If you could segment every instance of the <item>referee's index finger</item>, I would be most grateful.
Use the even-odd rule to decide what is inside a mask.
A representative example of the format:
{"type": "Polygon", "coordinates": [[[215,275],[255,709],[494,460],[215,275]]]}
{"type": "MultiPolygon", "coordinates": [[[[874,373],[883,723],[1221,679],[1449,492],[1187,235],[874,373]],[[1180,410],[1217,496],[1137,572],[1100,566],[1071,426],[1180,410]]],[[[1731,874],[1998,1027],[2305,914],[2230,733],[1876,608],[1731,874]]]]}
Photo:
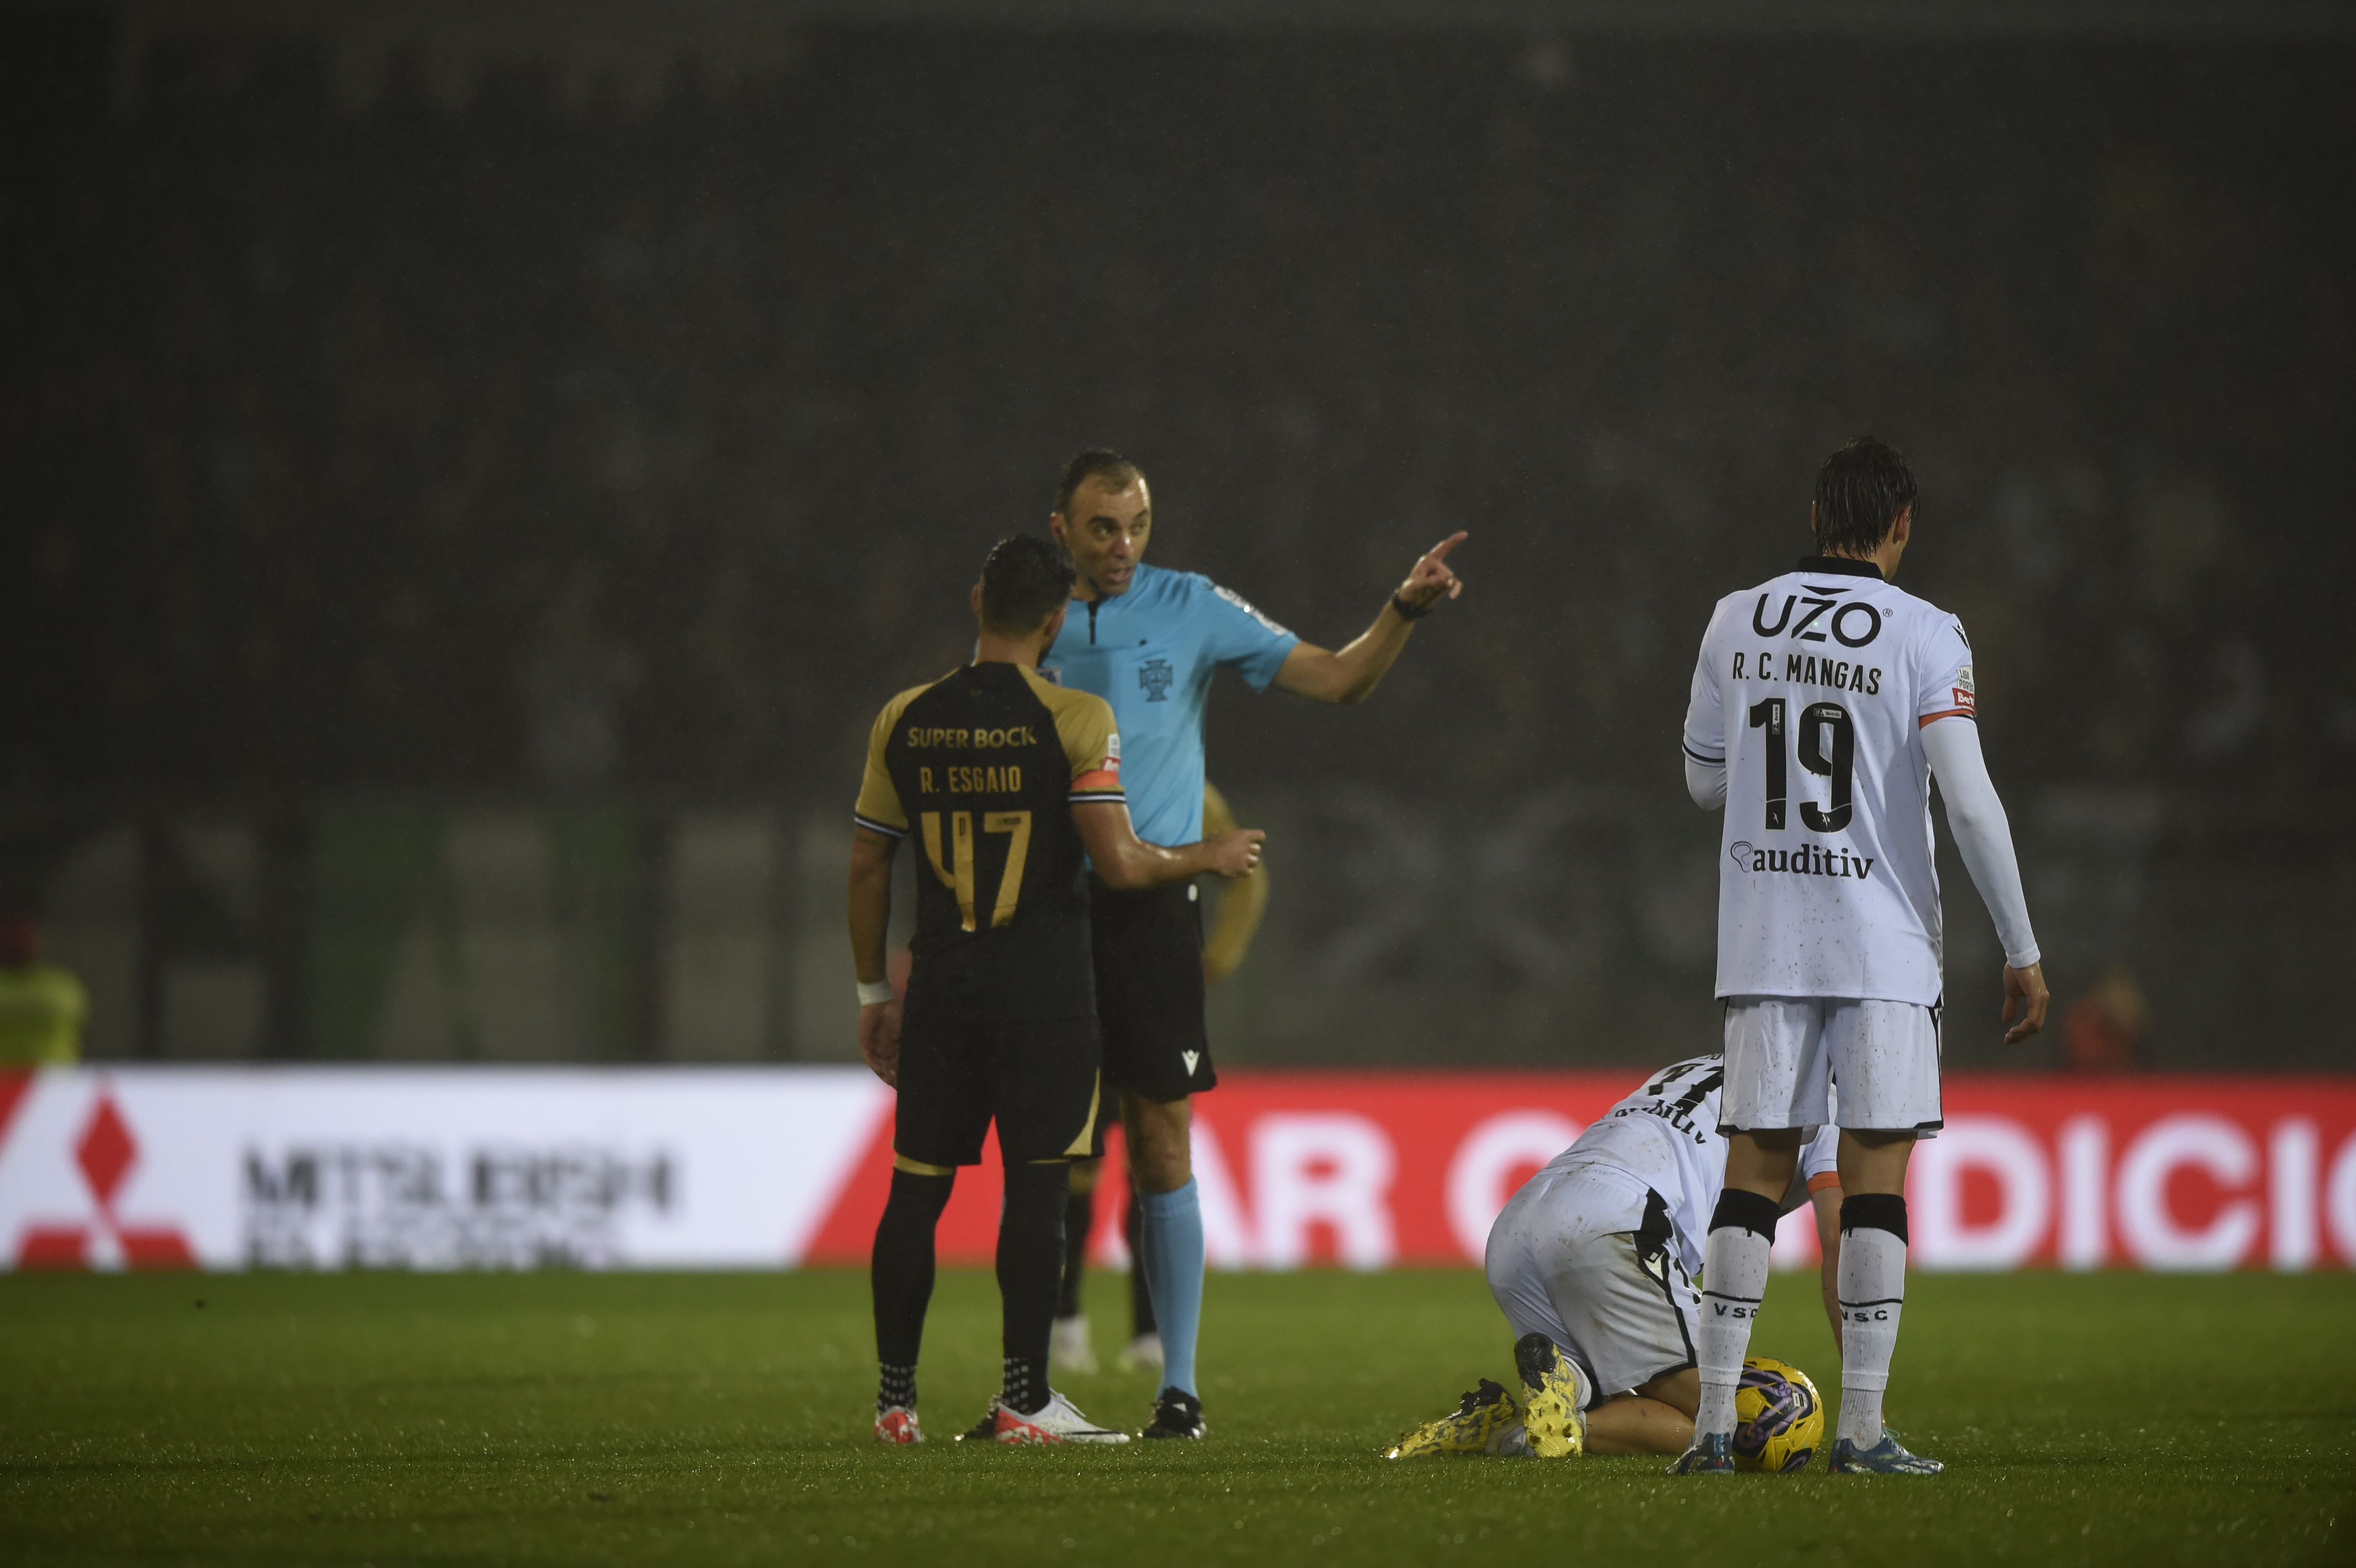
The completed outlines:
{"type": "Polygon", "coordinates": [[[1469,537],[1469,531],[1460,530],[1434,546],[1427,554],[1426,559],[1436,561],[1443,560],[1451,550],[1469,537]]]}

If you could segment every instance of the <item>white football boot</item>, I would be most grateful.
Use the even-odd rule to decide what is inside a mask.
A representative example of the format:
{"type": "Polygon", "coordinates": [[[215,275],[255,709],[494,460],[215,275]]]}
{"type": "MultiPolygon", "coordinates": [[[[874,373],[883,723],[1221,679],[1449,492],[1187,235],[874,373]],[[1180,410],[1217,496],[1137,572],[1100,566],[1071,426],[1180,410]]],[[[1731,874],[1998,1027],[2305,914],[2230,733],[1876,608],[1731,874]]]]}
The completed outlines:
{"type": "Polygon", "coordinates": [[[1094,1375],[1098,1370],[1098,1362],[1092,1347],[1088,1319],[1083,1315],[1055,1318],[1052,1328],[1049,1352],[1050,1365],[1054,1370],[1081,1376],[1094,1375]]]}
{"type": "Polygon", "coordinates": [[[1083,1415],[1064,1395],[1051,1392],[1047,1405],[1029,1415],[1020,1414],[1001,1403],[996,1413],[995,1441],[1008,1445],[1080,1443],[1099,1444],[1127,1444],[1130,1439],[1125,1432],[1100,1427],[1083,1415]]]}
{"type": "Polygon", "coordinates": [[[1157,1332],[1138,1335],[1118,1355],[1118,1364],[1123,1371],[1152,1370],[1158,1372],[1164,1367],[1164,1350],[1160,1336],[1157,1332]]]}

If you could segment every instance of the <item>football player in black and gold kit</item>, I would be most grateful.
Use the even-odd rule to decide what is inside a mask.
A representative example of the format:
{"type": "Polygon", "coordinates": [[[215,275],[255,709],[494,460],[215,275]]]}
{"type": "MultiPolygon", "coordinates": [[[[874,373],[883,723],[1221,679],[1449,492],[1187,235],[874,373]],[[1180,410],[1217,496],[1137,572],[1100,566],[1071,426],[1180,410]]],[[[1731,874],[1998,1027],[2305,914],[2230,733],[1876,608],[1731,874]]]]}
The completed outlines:
{"type": "Polygon", "coordinates": [[[1132,831],[1119,778],[1119,743],[1108,703],[1041,678],[1036,662],[1060,629],[1076,571],[1061,546],[1036,537],[1011,537],[993,548],[971,596],[979,630],[973,664],[893,699],[875,722],[855,819],[848,910],[861,997],[860,1043],[866,1062],[897,1090],[893,1184],[873,1253],[872,1278],[881,1375],[875,1433],[882,1442],[919,1443],[915,1371],[934,1275],[934,1230],[959,1166],[976,1164],[993,1120],[1006,1172],[996,1264],[1002,1300],[1004,1381],[989,1424],[998,1442],[1126,1442],[1125,1435],[1097,1426],[1048,1386],[1047,1356],[1062,1261],[1064,1211],[1070,1162],[1100,1153],[1103,1104],[1085,865],[1113,888],[1157,887],[1207,872],[1243,877],[1257,869],[1262,834],[1241,828],[1174,849],[1143,844],[1132,831]],[[921,845],[917,918],[905,1012],[885,980],[891,865],[901,838],[921,845]]]}

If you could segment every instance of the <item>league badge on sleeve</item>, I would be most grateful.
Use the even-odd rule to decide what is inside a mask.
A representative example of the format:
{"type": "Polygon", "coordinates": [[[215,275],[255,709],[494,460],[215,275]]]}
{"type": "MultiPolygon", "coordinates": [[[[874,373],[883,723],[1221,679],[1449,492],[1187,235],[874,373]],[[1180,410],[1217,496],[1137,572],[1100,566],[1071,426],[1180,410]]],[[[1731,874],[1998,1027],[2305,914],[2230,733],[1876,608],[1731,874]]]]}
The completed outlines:
{"type": "Polygon", "coordinates": [[[1215,596],[1248,615],[1269,632],[1279,636],[1290,635],[1288,629],[1267,615],[1240,594],[1225,586],[1214,585],[1213,590],[1215,596]]]}

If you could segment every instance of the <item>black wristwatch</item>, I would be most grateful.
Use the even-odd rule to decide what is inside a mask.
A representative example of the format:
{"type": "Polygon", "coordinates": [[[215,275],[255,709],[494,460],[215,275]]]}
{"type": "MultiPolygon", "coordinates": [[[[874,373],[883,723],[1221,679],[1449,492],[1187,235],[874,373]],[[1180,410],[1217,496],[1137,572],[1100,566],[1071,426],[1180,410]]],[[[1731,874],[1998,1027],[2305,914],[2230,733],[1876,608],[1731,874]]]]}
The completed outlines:
{"type": "Polygon", "coordinates": [[[1440,601],[1437,596],[1430,602],[1419,606],[1409,603],[1402,597],[1395,593],[1391,601],[1391,606],[1402,619],[1412,622],[1427,616],[1440,601]]]}

